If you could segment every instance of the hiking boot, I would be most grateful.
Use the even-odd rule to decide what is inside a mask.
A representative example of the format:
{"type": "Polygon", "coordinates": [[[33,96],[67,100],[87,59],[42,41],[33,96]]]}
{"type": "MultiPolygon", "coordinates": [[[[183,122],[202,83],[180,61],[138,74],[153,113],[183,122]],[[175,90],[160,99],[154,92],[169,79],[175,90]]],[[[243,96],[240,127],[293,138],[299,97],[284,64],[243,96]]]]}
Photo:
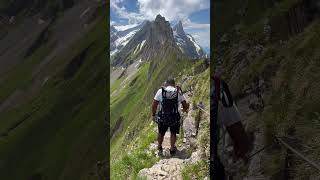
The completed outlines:
{"type": "Polygon", "coordinates": [[[172,156],[176,154],[177,148],[175,147],[172,149],[170,149],[170,155],[172,156]]]}

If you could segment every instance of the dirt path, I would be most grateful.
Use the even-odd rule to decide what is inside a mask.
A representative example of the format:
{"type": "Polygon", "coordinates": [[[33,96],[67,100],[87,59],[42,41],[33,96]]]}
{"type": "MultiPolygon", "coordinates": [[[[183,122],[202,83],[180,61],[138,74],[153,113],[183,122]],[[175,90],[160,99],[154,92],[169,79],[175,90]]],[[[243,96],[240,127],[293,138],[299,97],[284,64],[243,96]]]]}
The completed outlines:
{"type": "MultiPolygon", "coordinates": [[[[268,157],[265,151],[260,152],[251,158],[247,165],[248,166],[248,170],[245,176],[243,174],[239,174],[240,169],[244,164],[238,161],[234,162],[232,160],[232,154],[233,150],[231,140],[229,136],[225,136],[226,140],[225,148],[224,159],[222,160],[225,165],[226,172],[231,176],[236,179],[251,180],[268,180],[271,178],[264,175],[263,171],[264,167],[262,162],[269,158],[268,157]]],[[[237,106],[241,115],[242,121],[245,127],[247,132],[254,132],[253,136],[254,136],[253,148],[249,154],[256,152],[267,144],[266,139],[265,129],[262,125],[257,122],[257,119],[259,119],[259,114],[253,110],[249,108],[249,104],[248,103],[252,96],[247,97],[242,99],[238,101],[237,106]]]]}
{"type": "MultiPolygon", "coordinates": [[[[170,146],[170,132],[168,131],[166,132],[163,143],[163,152],[160,156],[161,160],[155,164],[150,168],[143,169],[139,172],[139,176],[147,178],[149,180],[161,180],[165,179],[176,180],[182,180],[182,176],[181,171],[184,165],[190,161],[190,156],[188,152],[187,152],[191,145],[195,139],[193,136],[195,129],[192,116],[193,110],[190,110],[186,116],[183,120],[184,144],[177,147],[177,153],[172,157],[169,152],[170,146]]],[[[189,100],[187,93],[186,95],[187,101],[189,100]]],[[[157,146],[157,142],[155,142],[153,146],[157,146]]],[[[176,137],[179,138],[179,136],[176,137]]]]}

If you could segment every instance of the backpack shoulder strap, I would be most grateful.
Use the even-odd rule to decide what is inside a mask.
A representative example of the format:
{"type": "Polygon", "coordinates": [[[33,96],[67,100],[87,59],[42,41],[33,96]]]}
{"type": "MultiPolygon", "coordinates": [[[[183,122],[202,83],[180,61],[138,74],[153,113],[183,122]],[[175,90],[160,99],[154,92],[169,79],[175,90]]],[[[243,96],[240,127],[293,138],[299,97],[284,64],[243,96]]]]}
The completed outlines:
{"type": "Polygon", "coordinates": [[[214,82],[214,89],[215,87],[214,97],[213,97],[215,101],[219,101],[220,100],[221,88],[221,82],[220,78],[216,77],[213,78],[214,82]]]}
{"type": "Polygon", "coordinates": [[[166,98],[166,91],[164,87],[161,87],[162,91],[162,97],[163,99],[166,98]]]}
{"type": "Polygon", "coordinates": [[[176,86],[177,90],[177,92],[181,94],[182,96],[183,92],[180,86],[176,86]]]}
{"type": "MultiPolygon", "coordinates": [[[[178,86],[176,86],[177,93],[176,97],[177,103],[178,101],[179,93],[181,92],[181,88],[178,86]]],[[[181,94],[182,96],[182,93],[181,94]]]]}
{"type": "Polygon", "coordinates": [[[221,83],[222,89],[222,96],[221,100],[224,106],[227,107],[232,107],[233,105],[233,98],[231,94],[228,86],[227,83],[226,84],[223,80],[221,83]]]}

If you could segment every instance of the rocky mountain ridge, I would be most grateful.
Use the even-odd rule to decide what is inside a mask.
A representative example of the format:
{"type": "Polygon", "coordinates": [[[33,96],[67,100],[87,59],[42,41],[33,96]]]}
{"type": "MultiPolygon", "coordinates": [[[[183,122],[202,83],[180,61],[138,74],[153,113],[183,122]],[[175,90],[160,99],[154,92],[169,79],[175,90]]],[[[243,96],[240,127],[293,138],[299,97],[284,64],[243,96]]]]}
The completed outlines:
{"type": "Polygon", "coordinates": [[[161,47],[172,47],[172,50],[178,53],[188,57],[192,59],[197,58],[204,58],[205,54],[202,48],[196,43],[194,39],[191,35],[184,32],[181,21],[176,25],[172,29],[169,22],[165,20],[166,19],[159,14],[155,19],[155,21],[145,21],[140,25],[126,30],[126,32],[118,31],[113,27],[111,28],[110,35],[114,41],[111,41],[110,56],[114,55],[112,65],[118,65],[123,64],[126,58],[137,59],[147,60],[162,54],[160,50],[154,51],[157,49],[164,49],[161,47]]]}

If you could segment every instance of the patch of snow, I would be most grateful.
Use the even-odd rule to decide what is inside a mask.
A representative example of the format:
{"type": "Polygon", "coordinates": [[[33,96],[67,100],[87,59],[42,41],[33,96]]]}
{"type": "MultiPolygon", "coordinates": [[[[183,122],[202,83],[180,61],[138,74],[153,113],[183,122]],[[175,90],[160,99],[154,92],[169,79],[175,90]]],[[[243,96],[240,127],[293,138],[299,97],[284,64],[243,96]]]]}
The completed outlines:
{"type": "Polygon", "coordinates": [[[173,34],[175,37],[178,36],[176,31],[173,31],[173,34]]]}
{"type": "Polygon", "coordinates": [[[146,41],[147,40],[143,40],[140,46],[140,50],[139,48],[140,51],[144,45],[146,41]]]}
{"type": "Polygon", "coordinates": [[[138,68],[142,61],[142,59],[139,59],[139,60],[134,67],[137,68],[138,68]]]}
{"type": "Polygon", "coordinates": [[[115,45],[118,46],[120,45],[125,46],[133,36],[138,30],[133,30],[135,31],[132,31],[126,35],[117,39],[115,42],[115,45]]]}
{"type": "Polygon", "coordinates": [[[184,53],[184,51],[180,45],[178,45],[179,49],[184,53]]]}
{"type": "Polygon", "coordinates": [[[134,55],[135,54],[141,50],[144,45],[146,41],[147,40],[143,40],[140,44],[137,45],[134,51],[134,55]]]}
{"type": "Polygon", "coordinates": [[[201,48],[194,40],[189,34],[187,36],[189,39],[193,44],[196,48],[197,53],[199,54],[199,52],[201,48]]]}
{"type": "Polygon", "coordinates": [[[185,41],[181,38],[178,36],[175,38],[177,45],[181,45],[185,44],[185,41]]]}
{"type": "Polygon", "coordinates": [[[110,57],[116,53],[117,51],[118,53],[118,49],[116,49],[110,52],[110,57]]]}
{"type": "Polygon", "coordinates": [[[133,53],[136,54],[140,48],[139,48],[141,44],[138,44],[135,49],[133,53]]]}

